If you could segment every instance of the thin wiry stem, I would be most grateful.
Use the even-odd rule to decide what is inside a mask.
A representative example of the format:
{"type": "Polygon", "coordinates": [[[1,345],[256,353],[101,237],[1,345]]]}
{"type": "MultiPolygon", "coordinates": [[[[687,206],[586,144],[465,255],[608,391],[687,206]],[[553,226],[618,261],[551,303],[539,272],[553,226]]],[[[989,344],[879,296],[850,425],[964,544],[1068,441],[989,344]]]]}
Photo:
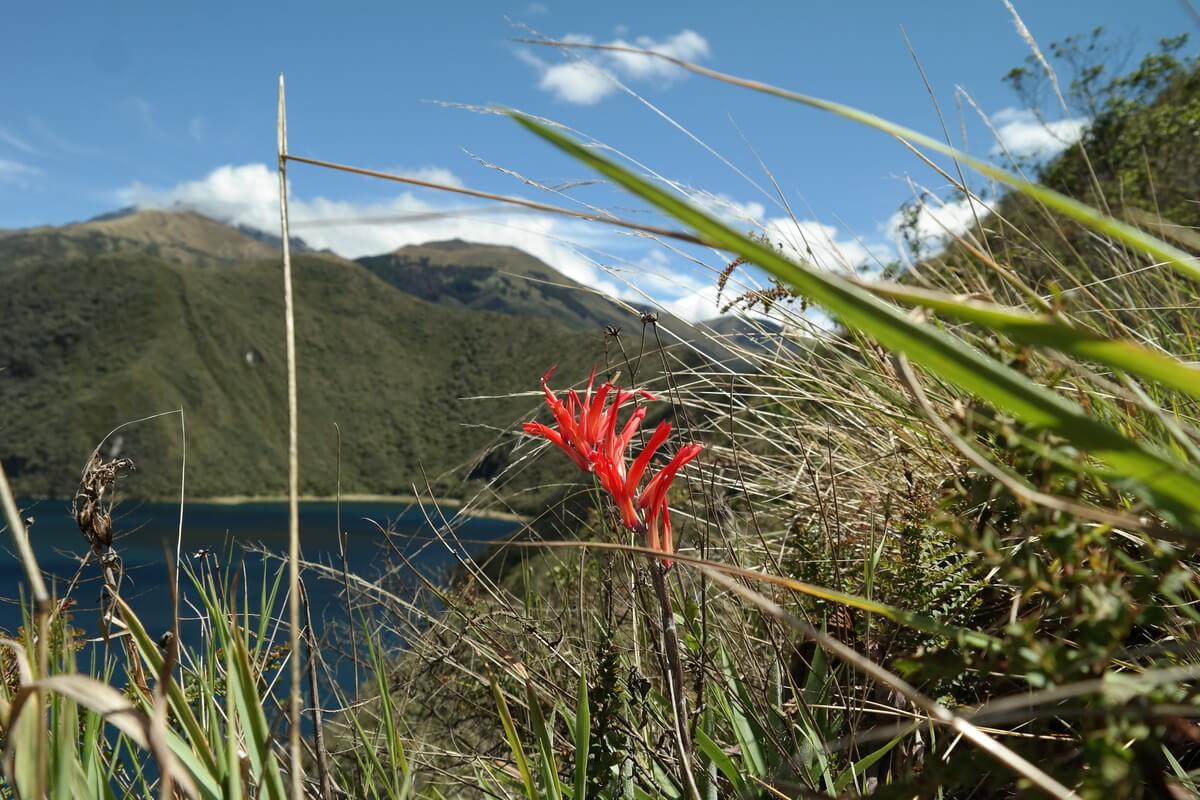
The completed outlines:
{"type": "Polygon", "coordinates": [[[301,583],[306,621],[305,633],[307,666],[314,740],[313,745],[315,752],[323,800],[333,800],[334,795],[329,757],[325,739],[322,708],[321,708],[316,667],[317,649],[313,628],[310,602],[306,587],[301,583]]]}
{"type": "Polygon", "coordinates": [[[683,671],[673,607],[666,581],[666,568],[660,561],[651,565],[652,578],[660,608],[664,650],[668,666],[666,677],[668,683],[673,714],[676,743],[680,757],[680,773],[689,798],[693,800],[701,800],[692,769],[691,742],[683,671]]]}
{"type": "Polygon", "coordinates": [[[177,538],[176,545],[172,601],[174,624],[174,633],[177,639],[179,634],[178,625],[179,610],[178,606],[179,588],[179,576],[181,565],[186,476],[187,455],[186,450],[186,429],[184,411],[182,406],[179,410],[181,431],[181,458],[180,493],[177,538]]]}

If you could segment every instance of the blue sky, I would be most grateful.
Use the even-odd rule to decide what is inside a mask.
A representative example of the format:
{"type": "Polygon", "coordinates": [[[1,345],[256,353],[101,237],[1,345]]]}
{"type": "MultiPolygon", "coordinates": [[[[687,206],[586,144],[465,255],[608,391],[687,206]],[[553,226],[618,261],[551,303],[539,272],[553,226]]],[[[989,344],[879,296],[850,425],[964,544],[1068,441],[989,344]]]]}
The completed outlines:
{"type": "MultiPolygon", "coordinates": [[[[287,73],[291,151],[298,154],[416,174],[561,204],[594,203],[643,219],[636,203],[598,185],[579,186],[555,197],[487,164],[497,165],[548,186],[592,177],[501,117],[439,104],[502,105],[553,118],[619,150],[664,176],[722,199],[710,201],[731,217],[745,212],[769,227],[784,214],[755,186],[604,75],[612,75],[764,186],[759,157],[769,167],[823,259],[855,261],[892,252],[888,219],[913,192],[908,180],[940,190],[939,180],[892,139],[830,116],[640,61],[590,55],[595,67],[582,66],[574,55],[516,44],[514,38],[531,35],[639,43],[676,52],[712,67],[858,106],[926,132],[938,132],[938,119],[900,31],[905,29],[958,139],[957,85],[964,88],[1013,145],[1040,154],[1078,133],[1085,121],[1068,117],[1049,133],[1023,113],[1000,77],[1029,53],[1001,0],[750,3],[514,2],[377,3],[197,4],[120,3],[60,5],[26,3],[8,7],[0,89],[0,228],[76,221],[128,204],[188,207],[271,230],[276,74],[287,73]]],[[[642,291],[690,317],[712,316],[711,276],[658,246],[589,226],[526,215],[492,214],[384,224],[331,225],[330,220],[407,215],[463,206],[462,200],[296,165],[291,172],[297,235],[352,256],[448,235],[514,244],[532,250],[572,276],[631,297],[642,291]]],[[[1138,56],[1163,36],[1198,30],[1185,5],[1171,0],[1017,0],[1017,9],[1042,45],[1102,24],[1138,56]]],[[[965,105],[970,150],[988,156],[995,142],[965,105]]],[[[796,232],[774,225],[783,239],[796,232]]]]}

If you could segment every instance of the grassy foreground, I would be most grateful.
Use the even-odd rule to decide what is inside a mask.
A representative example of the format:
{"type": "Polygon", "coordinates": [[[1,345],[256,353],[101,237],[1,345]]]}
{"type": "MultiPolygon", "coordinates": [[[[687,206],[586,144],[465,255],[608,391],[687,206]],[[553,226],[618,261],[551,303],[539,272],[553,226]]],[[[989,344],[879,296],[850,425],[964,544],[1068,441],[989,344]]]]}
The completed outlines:
{"type": "MultiPolygon", "coordinates": [[[[319,634],[309,620],[299,652],[282,646],[283,570],[259,588],[207,563],[179,577],[187,624],[200,626],[202,647],[178,647],[179,634],[154,641],[118,594],[106,507],[96,502],[80,522],[106,586],[107,643],[102,660],[78,665],[68,602],[50,596],[34,564],[27,563],[31,614],[18,639],[4,642],[4,792],[25,797],[282,797],[297,771],[310,797],[741,798],[818,797],[1197,797],[1200,771],[1197,540],[1200,535],[1200,460],[1197,280],[1190,183],[1168,182],[1160,195],[1143,187],[1177,163],[1162,141],[1199,122],[1195,67],[1172,42],[1126,77],[1072,88],[1096,100],[1093,131],[1031,183],[1015,162],[1002,169],[860,111],[685,65],[716,79],[838,114],[950,159],[940,177],[975,198],[954,165],[1009,187],[1003,200],[979,203],[977,223],[890,280],[819,269],[718,217],[529,118],[516,120],[730,255],[713,270],[737,284],[748,262],[768,272],[776,347],[745,348],[749,372],[663,357],[653,371],[614,361],[623,385],[652,389],[684,438],[705,443],[669,498],[680,548],[667,572],[593,485],[581,486],[551,512],[576,535],[550,542],[523,536],[506,548],[507,569],[464,559],[454,586],[365,580],[324,564],[304,564],[307,580],[342,580],[355,625],[319,634]],[[308,682],[303,764],[289,762],[284,724],[289,659],[302,659],[308,682]],[[804,305],[818,305],[838,323],[835,333],[813,331],[804,305]],[[338,692],[327,671],[352,668],[356,692],[338,692]]],[[[21,552],[22,519],[0,480],[9,528],[21,552]]],[[[528,460],[520,456],[493,483],[499,487],[528,460]]],[[[438,528],[453,549],[454,524],[438,528]]]]}

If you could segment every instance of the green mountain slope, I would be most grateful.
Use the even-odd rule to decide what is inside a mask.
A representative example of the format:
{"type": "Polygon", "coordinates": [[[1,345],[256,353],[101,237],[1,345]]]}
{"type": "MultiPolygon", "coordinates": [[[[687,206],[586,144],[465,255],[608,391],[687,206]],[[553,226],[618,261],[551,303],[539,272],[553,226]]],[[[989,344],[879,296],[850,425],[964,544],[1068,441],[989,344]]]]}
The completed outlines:
{"type": "MultiPolygon", "coordinates": [[[[0,239],[0,380],[0,456],[21,493],[62,496],[72,492],[87,456],[106,433],[123,422],[181,407],[186,411],[189,494],[196,496],[272,494],[285,491],[285,384],[281,276],[277,256],[213,269],[187,264],[135,252],[77,257],[10,258],[4,250],[10,236],[0,239]]],[[[305,493],[332,494],[336,467],[334,422],[343,436],[343,492],[405,492],[421,480],[422,466],[431,479],[469,462],[537,402],[530,397],[473,401],[459,398],[534,390],[545,367],[559,362],[572,380],[603,354],[599,335],[572,332],[549,320],[439,307],[399,291],[352,262],[311,255],[295,258],[301,427],[302,488],[305,493]]],[[[178,489],[180,447],[177,416],[126,427],[114,441],[139,467],[124,489],[143,496],[169,496],[178,489]]],[[[68,234],[41,232],[52,255],[68,234]]],[[[34,233],[18,234],[26,254],[34,251],[34,233]]],[[[119,250],[105,242],[100,253],[119,250]]]]}
{"type": "MultiPolygon", "coordinates": [[[[388,254],[357,259],[357,263],[400,290],[433,303],[453,309],[491,311],[518,317],[550,319],[570,329],[600,334],[607,328],[615,328],[627,336],[640,337],[642,329],[641,312],[650,308],[626,308],[613,299],[567,277],[535,257],[516,248],[452,240],[405,247],[388,254]]],[[[674,335],[664,335],[664,342],[675,343],[678,337],[709,358],[724,362],[738,370],[747,364],[709,332],[664,312],[655,312],[659,323],[674,335]]],[[[752,336],[728,340],[740,346],[755,346],[752,336]]]]}
{"type": "Polygon", "coordinates": [[[638,318],[608,298],[562,275],[538,259],[516,248],[477,244],[456,240],[401,247],[392,253],[358,259],[359,263],[382,279],[408,293],[437,304],[453,308],[494,311],[519,316],[534,316],[554,320],[569,327],[600,331],[606,326],[628,326],[638,318]]]}

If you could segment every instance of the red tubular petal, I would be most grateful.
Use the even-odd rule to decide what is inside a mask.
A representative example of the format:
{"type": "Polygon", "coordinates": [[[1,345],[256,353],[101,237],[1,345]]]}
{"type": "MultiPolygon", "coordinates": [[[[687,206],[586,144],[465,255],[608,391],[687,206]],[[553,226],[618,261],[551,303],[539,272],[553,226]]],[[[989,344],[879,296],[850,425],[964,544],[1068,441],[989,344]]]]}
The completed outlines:
{"type": "MultiPolygon", "coordinates": [[[[662,532],[660,544],[660,548],[663,553],[674,554],[674,547],[671,528],[669,509],[668,505],[664,502],[662,508],[662,532]]],[[[662,562],[665,569],[670,569],[674,562],[668,559],[663,559],[662,562]]]]}
{"type": "MultiPolygon", "coordinates": [[[[558,426],[557,438],[546,437],[562,448],[581,470],[588,471],[590,467],[588,459],[591,449],[582,437],[571,408],[560,401],[548,384],[548,380],[556,368],[552,368],[542,377],[542,386],[547,405],[552,413],[558,426]]],[[[576,393],[572,392],[568,395],[568,404],[578,407],[578,398],[576,393]]],[[[539,430],[538,435],[545,435],[539,430]]]]}
{"type": "Polygon", "coordinates": [[[655,452],[667,439],[672,429],[671,422],[663,421],[656,428],[646,446],[633,462],[626,479],[626,486],[630,493],[636,492],[637,486],[655,452]]]}
{"type": "Polygon", "coordinates": [[[584,401],[585,405],[591,400],[596,370],[595,364],[593,365],[589,377],[585,393],[584,401]]]}
{"type": "Polygon", "coordinates": [[[602,427],[601,423],[605,400],[610,392],[614,387],[606,383],[598,389],[589,406],[585,411],[586,415],[581,423],[592,442],[598,442],[602,437],[602,427]]]}
{"type": "Polygon", "coordinates": [[[633,497],[624,491],[623,471],[617,463],[613,462],[602,454],[598,454],[592,461],[593,471],[597,476],[603,489],[609,493],[621,514],[623,524],[630,529],[637,529],[639,521],[633,497]]]}
{"type": "Polygon", "coordinates": [[[680,448],[671,461],[650,480],[641,494],[638,503],[643,508],[655,505],[664,501],[671,484],[679,470],[699,454],[703,450],[703,446],[697,443],[690,443],[680,448]]]}
{"type": "Polygon", "coordinates": [[[661,551],[661,541],[659,533],[659,522],[657,516],[651,515],[647,522],[645,546],[650,550],[661,551]]]}
{"type": "Polygon", "coordinates": [[[643,406],[635,409],[627,421],[620,435],[612,442],[613,457],[623,462],[626,450],[646,414],[646,410],[643,406]]]}
{"type": "Polygon", "coordinates": [[[527,433],[545,438],[564,452],[585,472],[588,468],[586,462],[582,461],[574,450],[563,438],[559,431],[540,423],[529,422],[523,424],[523,429],[527,433]]]}
{"type": "Polygon", "coordinates": [[[543,424],[535,422],[527,422],[522,425],[524,432],[529,434],[541,436],[548,438],[555,437],[562,439],[555,430],[543,424]]]}
{"type": "Polygon", "coordinates": [[[597,436],[600,441],[609,442],[614,437],[617,417],[620,407],[625,400],[625,393],[618,389],[615,394],[609,406],[605,409],[597,430],[597,436]]]}

